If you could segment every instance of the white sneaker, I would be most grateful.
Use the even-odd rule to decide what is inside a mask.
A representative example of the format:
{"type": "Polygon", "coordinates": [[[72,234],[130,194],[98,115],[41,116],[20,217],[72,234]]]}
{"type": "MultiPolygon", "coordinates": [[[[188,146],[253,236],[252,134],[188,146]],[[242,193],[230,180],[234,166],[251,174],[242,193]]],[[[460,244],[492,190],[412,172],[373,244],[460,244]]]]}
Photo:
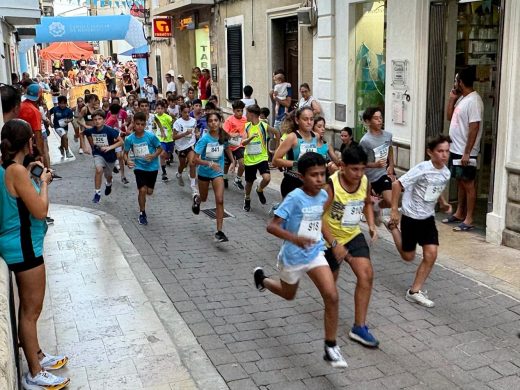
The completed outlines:
{"type": "Polygon", "coordinates": [[[46,371],[41,371],[33,378],[30,373],[28,373],[22,377],[22,385],[23,389],[28,390],[44,390],[46,389],[59,390],[67,386],[70,382],[70,378],[60,377],[52,374],[46,371]]]}
{"type": "Polygon", "coordinates": [[[325,345],[325,353],[323,359],[333,367],[336,368],[344,368],[348,367],[348,365],[341,353],[339,346],[336,345],[335,347],[329,347],[325,345]]]}
{"type": "Polygon", "coordinates": [[[422,292],[424,291],[419,290],[417,293],[411,294],[409,288],[406,293],[405,299],[410,302],[416,303],[423,306],[430,308],[434,307],[435,303],[431,300],[429,298],[426,291],[422,292]]]}
{"type": "Polygon", "coordinates": [[[181,174],[178,173],[177,172],[176,177],[178,181],[178,185],[180,186],[184,186],[184,182],[183,178],[181,174]]]}
{"type": "Polygon", "coordinates": [[[68,361],[68,357],[66,356],[59,356],[61,355],[56,356],[45,354],[42,360],[40,360],[40,364],[44,370],[56,370],[61,368],[66,365],[68,361]]]}
{"type": "Polygon", "coordinates": [[[79,152],[77,153],[81,154],[84,154],[84,152],[82,148],[79,148],[79,152]]]}

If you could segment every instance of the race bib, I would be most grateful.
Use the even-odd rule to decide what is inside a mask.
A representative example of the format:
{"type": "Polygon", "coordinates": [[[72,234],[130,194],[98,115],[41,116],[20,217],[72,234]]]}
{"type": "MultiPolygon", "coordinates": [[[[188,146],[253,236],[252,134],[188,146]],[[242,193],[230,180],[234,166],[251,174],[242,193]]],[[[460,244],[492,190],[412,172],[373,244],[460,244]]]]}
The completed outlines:
{"type": "Polygon", "coordinates": [[[436,202],[444,190],[445,188],[445,184],[429,184],[426,189],[423,199],[428,202],[436,202]]]}
{"type": "Polygon", "coordinates": [[[207,144],[206,149],[206,157],[207,159],[216,160],[220,159],[223,153],[224,149],[224,145],[221,145],[217,143],[210,143],[212,144],[207,144]]]}
{"type": "Polygon", "coordinates": [[[250,143],[246,146],[246,150],[249,155],[257,155],[262,153],[262,144],[259,142],[255,143],[250,143]]]}
{"type": "Polygon", "coordinates": [[[58,122],[60,127],[63,128],[65,128],[67,124],[65,119],[60,119],[58,122]]]}
{"type": "Polygon", "coordinates": [[[362,200],[349,201],[345,206],[344,209],[343,217],[341,222],[343,227],[353,227],[359,225],[363,212],[365,202],[362,200]]]}
{"type": "Polygon", "coordinates": [[[229,140],[229,145],[232,146],[236,147],[240,146],[242,141],[242,137],[238,136],[234,136],[236,137],[231,137],[229,140]]]}
{"type": "Polygon", "coordinates": [[[303,237],[311,239],[318,242],[321,238],[322,231],[321,233],[322,222],[321,219],[316,219],[314,215],[306,217],[305,213],[302,220],[300,223],[299,229],[297,235],[303,237]]]}
{"type": "Polygon", "coordinates": [[[133,147],[134,156],[138,158],[143,158],[147,155],[150,154],[148,145],[146,143],[143,143],[139,144],[134,144],[133,147]]]}
{"type": "Polygon", "coordinates": [[[303,155],[308,152],[317,152],[317,148],[316,145],[312,144],[304,143],[300,145],[300,153],[298,158],[299,158],[303,155]]]}
{"type": "Polygon", "coordinates": [[[94,145],[98,147],[102,147],[109,146],[107,134],[92,134],[92,137],[94,145]]]}
{"type": "Polygon", "coordinates": [[[373,149],[374,155],[374,161],[376,162],[382,160],[386,161],[388,157],[389,149],[389,145],[385,144],[373,149]]]}

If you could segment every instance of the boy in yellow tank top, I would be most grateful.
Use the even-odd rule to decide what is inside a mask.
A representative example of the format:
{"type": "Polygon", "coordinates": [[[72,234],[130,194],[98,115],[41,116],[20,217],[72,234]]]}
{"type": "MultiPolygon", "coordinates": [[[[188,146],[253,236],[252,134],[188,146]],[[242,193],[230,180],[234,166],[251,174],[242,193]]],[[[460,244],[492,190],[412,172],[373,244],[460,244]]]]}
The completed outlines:
{"type": "Polygon", "coordinates": [[[343,151],[339,170],[330,177],[326,188],[328,199],[324,207],[325,212],[323,218],[322,231],[327,244],[325,255],[333,273],[335,281],[337,281],[340,265],[344,260],[349,264],[357,279],[354,298],[355,308],[355,317],[354,324],[349,333],[349,337],[367,347],[377,347],[380,343],[370,332],[366,324],[367,312],[372,290],[373,272],[368,245],[360,227],[361,218],[364,213],[369,228],[369,232],[373,242],[377,237],[377,232],[374,222],[370,184],[364,173],[368,159],[366,154],[360,146],[353,146],[343,151]]]}

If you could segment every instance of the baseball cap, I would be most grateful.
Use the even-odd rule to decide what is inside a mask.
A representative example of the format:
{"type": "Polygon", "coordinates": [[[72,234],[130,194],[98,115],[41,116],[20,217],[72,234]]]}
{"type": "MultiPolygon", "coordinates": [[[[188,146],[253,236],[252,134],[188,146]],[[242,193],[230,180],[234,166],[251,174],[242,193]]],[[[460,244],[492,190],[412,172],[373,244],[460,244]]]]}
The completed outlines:
{"type": "Polygon", "coordinates": [[[24,96],[25,99],[32,101],[37,101],[40,97],[41,91],[41,87],[37,84],[33,83],[35,84],[30,84],[27,88],[26,93],[24,96]]]}
{"type": "Polygon", "coordinates": [[[185,77],[181,74],[180,74],[176,77],[179,78],[183,78],[185,77]]]}
{"type": "Polygon", "coordinates": [[[144,80],[149,79],[153,80],[154,79],[150,76],[147,76],[143,78],[146,79],[144,80]]]}
{"type": "Polygon", "coordinates": [[[175,77],[175,74],[174,70],[169,70],[167,73],[167,75],[169,75],[173,77],[175,77]]]}

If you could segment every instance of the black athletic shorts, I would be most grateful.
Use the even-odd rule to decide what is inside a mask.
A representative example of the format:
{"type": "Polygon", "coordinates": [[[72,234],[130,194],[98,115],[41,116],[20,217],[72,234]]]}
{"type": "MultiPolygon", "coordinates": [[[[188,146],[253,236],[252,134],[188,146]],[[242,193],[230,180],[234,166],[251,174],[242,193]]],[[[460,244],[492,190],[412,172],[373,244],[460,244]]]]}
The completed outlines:
{"type": "Polygon", "coordinates": [[[219,178],[223,178],[223,176],[222,175],[211,178],[204,176],[198,175],[198,180],[200,181],[209,182],[219,178]]]}
{"type": "Polygon", "coordinates": [[[194,151],[192,146],[188,148],[180,151],[178,150],[176,150],[176,152],[180,158],[187,158],[189,153],[192,151],[194,151]]]}
{"type": "Polygon", "coordinates": [[[18,263],[8,264],[8,269],[13,272],[16,273],[26,271],[37,267],[44,263],[44,259],[42,255],[38,257],[34,257],[28,260],[24,260],[24,261],[18,263]]]}
{"type": "Polygon", "coordinates": [[[382,195],[383,192],[388,190],[392,191],[392,181],[387,175],[383,175],[381,178],[376,181],[371,183],[372,190],[378,195],[382,195]]]}
{"type": "MultiPolygon", "coordinates": [[[[455,154],[450,152],[449,162],[448,165],[451,173],[451,177],[460,180],[473,181],[476,177],[477,169],[475,166],[471,166],[453,165],[453,160],[461,159],[463,155],[455,154]]],[[[471,159],[476,159],[477,157],[470,156],[471,159]]]]}
{"type": "MultiPolygon", "coordinates": [[[[344,246],[352,257],[365,258],[370,259],[370,254],[369,247],[366,241],[364,234],[360,233],[347,243],[344,246]]],[[[340,268],[340,263],[338,263],[333,253],[332,248],[328,248],[325,252],[325,257],[330,267],[332,272],[334,272],[340,268]]]]}
{"type": "MultiPolygon", "coordinates": [[[[242,147],[232,151],[232,153],[234,157],[237,161],[244,158],[244,148],[242,147]]],[[[227,154],[224,154],[225,160],[225,165],[230,165],[231,163],[231,162],[228,157],[227,154]]]]}
{"type": "Polygon", "coordinates": [[[158,173],[158,171],[147,171],[136,169],[134,169],[134,172],[136,179],[137,188],[139,189],[145,186],[148,188],[153,189],[155,185],[158,173]]]}
{"type": "Polygon", "coordinates": [[[438,234],[434,218],[433,216],[423,220],[418,220],[402,215],[401,220],[402,250],[406,252],[410,252],[416,249],[417,243],[421,246],[428,245],[439,245],[438,234]]]}
{"type": "Polygon", "coordinates": [[[269,164],[268,161],[263,161],[254,165],[245,166],[245,181],[249,183],[253,183],[256,180],[257,176],[257,170],[261,175],[266,174],[270,174],[269,164]]]}
{"type": "Polygon", "coordinates": [[[280,191],[282,196],[282,198],[284,198],[291,192],[295,189],[303,186],[303,182],[299,175],[295,172],[290,171],[292,172],[284,172],[284,176],[281,183],[280,187],[280,191]]]}

